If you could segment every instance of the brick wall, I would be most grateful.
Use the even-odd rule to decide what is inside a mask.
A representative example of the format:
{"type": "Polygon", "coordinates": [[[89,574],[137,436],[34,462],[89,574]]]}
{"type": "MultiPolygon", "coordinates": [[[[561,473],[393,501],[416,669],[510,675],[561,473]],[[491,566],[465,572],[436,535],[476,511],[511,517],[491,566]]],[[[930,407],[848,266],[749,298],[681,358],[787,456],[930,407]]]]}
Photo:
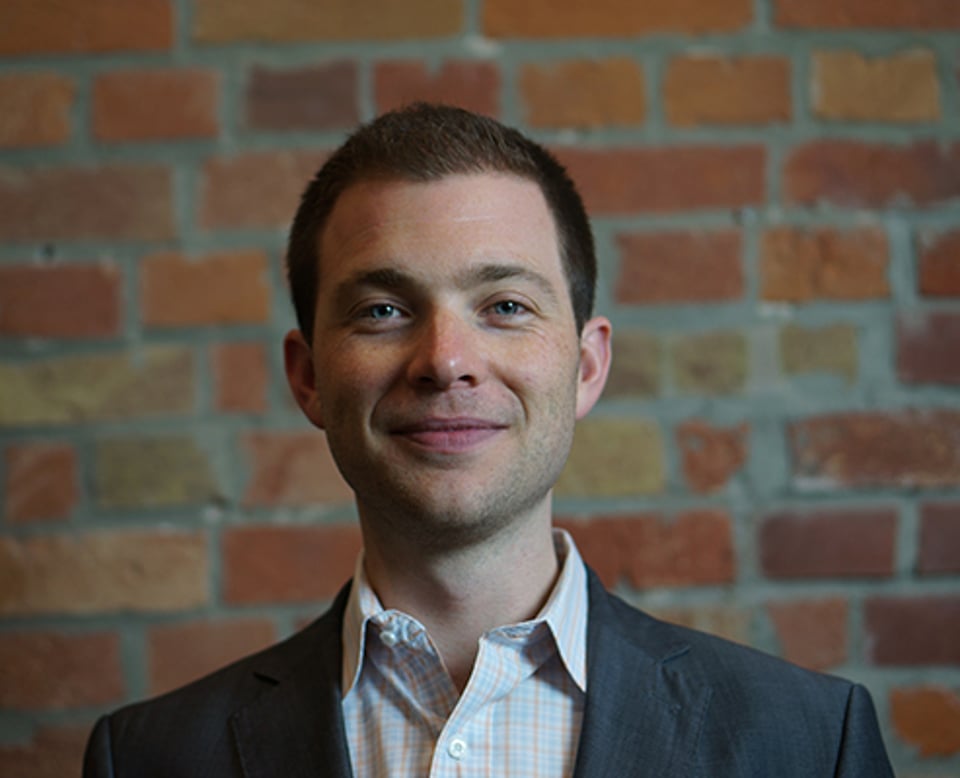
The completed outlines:
{"type": "Polygon", "coordinates": [[[287,634],[319,611],[349,573],[359,542],[349,498],[319,434],[309,430],[288,397],[280,370],[279,339],[292,322],[280,262],[286,226],[305,180],[354,123],[414,97],[454,101],[518,125],[556,150],[580,182],[595,221],[602,266],[599,308],[614,320],[616,361],[605,399],[578,431],[573,457],[558,489],[558,513],[607,584],[656,613],[864,682],[871,689],[899,775],[943,777],[960,773],[960,6],[940,0],[430,0],[304,3],[299,0],[89,0],[73,9],[59,0],[6,0],[0,14],[0,372],[0,773],[28,778],[74,774],[87,728],[102,710],[166,689],[287,634]]]}

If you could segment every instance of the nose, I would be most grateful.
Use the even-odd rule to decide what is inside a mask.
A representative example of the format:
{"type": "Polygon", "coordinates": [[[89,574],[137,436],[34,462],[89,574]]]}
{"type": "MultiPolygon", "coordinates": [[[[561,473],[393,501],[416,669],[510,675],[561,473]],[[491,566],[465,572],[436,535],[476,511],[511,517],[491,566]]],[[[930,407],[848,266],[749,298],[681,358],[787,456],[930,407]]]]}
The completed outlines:
{"type": "Polygon", "coordinates": [[[475,385],[481,380],[483,357],[478,332],[472,324],[452,311],[436,311],[421,323],[408,366],[408,380],[417,386],[441,389],[475,385]]]}

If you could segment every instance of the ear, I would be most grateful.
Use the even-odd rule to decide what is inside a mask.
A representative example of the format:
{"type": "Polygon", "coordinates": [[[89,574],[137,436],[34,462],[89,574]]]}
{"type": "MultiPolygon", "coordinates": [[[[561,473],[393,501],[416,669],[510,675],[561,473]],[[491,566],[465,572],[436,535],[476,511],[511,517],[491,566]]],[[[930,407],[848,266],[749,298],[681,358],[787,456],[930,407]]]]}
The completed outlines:
{"type": "Polygon", "coordinates": [[[316,377],[312,349],[299,330],[292,330],[284,337],[284,350],[285,370],[289,386],[298,405],[309,420],[320,429],[324,428],[321,404],[316,385],[316,377]]]}
{"type": "Polygon", "coordinates": [[[604,317],[594,317],[585,323],[580,339],[580,362],[578,378],[577,395],[576,418],[581,419],[591,410],[599,398],[605,385],[611,362],[611,323],[604,317]]]}

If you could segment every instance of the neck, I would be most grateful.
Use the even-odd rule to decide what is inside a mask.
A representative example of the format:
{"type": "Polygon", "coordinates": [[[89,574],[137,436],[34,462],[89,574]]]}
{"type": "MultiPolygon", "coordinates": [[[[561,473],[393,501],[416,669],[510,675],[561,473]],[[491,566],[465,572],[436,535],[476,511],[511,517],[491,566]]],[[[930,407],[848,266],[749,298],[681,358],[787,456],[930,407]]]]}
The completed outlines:
{"type": "Polygon", "coordinates": [[[548,507],[527,521],[511,525],[490,538],[463,548],[432,550],[396,537],[382,537],[381,524],[362,520],[365,550],[365,570],[370,583],[385,608],[395,608],[411,615],[426,627],[455,685],[462,691],[471,673],[482,634],[490,629],[532,618],[542,608],[557,577],[559,568],[551,533],[548,507]]]}

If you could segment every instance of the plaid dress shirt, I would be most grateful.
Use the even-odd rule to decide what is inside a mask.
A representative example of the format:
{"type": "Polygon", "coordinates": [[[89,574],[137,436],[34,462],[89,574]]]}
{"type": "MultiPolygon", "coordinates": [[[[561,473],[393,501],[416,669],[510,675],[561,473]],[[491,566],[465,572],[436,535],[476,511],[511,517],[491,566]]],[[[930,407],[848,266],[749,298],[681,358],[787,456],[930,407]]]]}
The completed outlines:
{"type": "Polygon", "coordinates": [[[586,573],[579,554],[567,532],[554,530],[554,539],[561,565],[561,573],[542,611],[532,620],[490,630],[481,637],[474,668],[462,695],[457,691],[424,627],[416,619],[396,610],[384,610],[367,581],[360,556],[344,618],[343,633],[343,715],[353,768],[357,778],[431,776],[540,778],[572,775],[580,731],[586,688],[586,573]]]}

